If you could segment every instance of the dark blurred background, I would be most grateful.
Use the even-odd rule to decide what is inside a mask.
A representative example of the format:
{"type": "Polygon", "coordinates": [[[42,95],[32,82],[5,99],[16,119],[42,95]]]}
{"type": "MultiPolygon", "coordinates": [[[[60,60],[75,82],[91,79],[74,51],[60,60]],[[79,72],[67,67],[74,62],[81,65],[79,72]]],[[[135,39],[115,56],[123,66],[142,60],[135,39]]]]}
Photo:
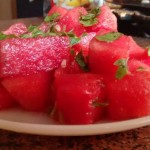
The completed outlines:
{"type": "Polygon", "coordinates": [[[43,1],[45,0],[32,0],[34,1],[30,0],[32,1],[28,0],[17,0],[17,18],[23,18],[34,17],[43,16],[43,1]]]}

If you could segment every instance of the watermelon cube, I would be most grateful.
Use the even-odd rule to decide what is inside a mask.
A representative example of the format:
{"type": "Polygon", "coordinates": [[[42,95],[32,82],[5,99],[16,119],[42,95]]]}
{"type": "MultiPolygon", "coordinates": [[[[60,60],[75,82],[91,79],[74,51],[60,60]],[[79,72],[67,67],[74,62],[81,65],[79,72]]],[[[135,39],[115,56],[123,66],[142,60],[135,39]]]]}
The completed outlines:
{"type": "Polygon", "coordinates": [[[117,20],[116,16],[112,13],[111,9],[106,5],[102,5],[104,6],[100,7],[100,12],[98,16],[96,17],[98,21],[98,23],[91,26],[89,26],[85,27],[86,31],[91,32],[98,32],[103,30],[116,31],[117,31],[117,20]]]}
{"type": "Polygon", "coordinates": [[[70,124],[89,124],[94,123],[102,118],[102,115],[104,107],[100,104],[104,103],[105,95],[105,89],[103,83],[103,79],[101,76],[93,74],[88,73],[86,74],[64,74],[60,76],[57,76],[56,81],[55,79],[56,93],[56,100],[54,109],[52,112],[52,118],[57,121],[61,123],[70,124]]]}
{"type": "Polygon", "coordinates": [[[34,38],[30,38],[24,39],[18,38],[8,39],[1,41],[0,52],[0,75],[1,77],[15,75],[20,74],[27,75],[25,74],[35,73],[39,71],[49,71],[55,69],[61,65],[62,60],[68,57],[70,41],[68,37],[52,36],[49,37],[34,38]]]}
{"type": "Polygon", "coordinates": [[[20,75],[12,77],[5,77],[2,82],[2,84],[9,93],[20,105],[23,109],[30,111],[45,111],[52,106],[48,106],[48,104],[53,104],[49,101],[51,101],[50,96],[51,98],[50,91],[51,86],[53,79],[53,72],[39,72],[39,73],[27,75],[23,76],[24,75],[20,75]]]}
{"type": "Polygon", "coordinates": [[[108,82],[107,86],[107,95],[109,104],[108,107],[108,111],[109,117],[113,120],[122,120],[131,119],[148,115],[150,115],[150,67],[147,65],[137,60],[132,60],[128,62],[128,66],[130,73],[130,75],[126,75],[125,77],[120,80],[116,80],[108,82]]]}
{"type": "Polygon", "coordinates": [[[114,33],[118,33],[116,32],[111,32],[109,33],[101,35],[98,35],[95,37],[91,40],[89,48],[89,65],[92,72],[96,73],[100,73],[107,76],[109,75],[110,76],[115,77],[116,72],[118,67],[114,65],[115,62],[120,59],[136,59],[142,56],[145,51],[144,49],[137,45],[133,39],[129,36],[128,36],[121,34],[120,35],[118,38],[112,41],[98,40],[97,38],[98,36],[100,37],[109,36],[114,33]]]}

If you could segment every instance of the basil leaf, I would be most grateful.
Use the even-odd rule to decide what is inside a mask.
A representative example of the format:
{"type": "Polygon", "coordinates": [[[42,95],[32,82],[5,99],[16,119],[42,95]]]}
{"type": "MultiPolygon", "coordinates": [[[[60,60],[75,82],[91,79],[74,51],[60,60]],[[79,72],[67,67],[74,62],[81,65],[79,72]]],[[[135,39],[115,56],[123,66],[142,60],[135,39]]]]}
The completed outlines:
{"type": "Polygon", "coordinates": [[[7,35],[6,35],[1,32],[0,33],[0,40],[6,39],[7,37],[7,35]]]}
{"type": "Polygon", "coordinates": [[[45,17],[44,21],[47,22],[53,22],[57,20],[60,15],[59,13],[53,13],[52,15],[48,16],[45,17]]]}
{"type": "Polygon", "coordinates": [[[37,31],[32,32],[32,37],[34,38],[40,36],[38,35],[45,36],[45,33],[44,32],[40,30],[35,30],[37,31]]]}
{"type": "Polygon", "coordinates": [[[128,59],[120,59],[116,61],[115,61],[114,65],[117,66],[118,66],[118,68],[116,72],[116,77],[117,79],[121,79],[126,75],[129,73],[127,65],[128,59]]]}
{"type": "Polygon", "coordinates": [[[84,20],[80,21],[80,23],[87,27],[89,26],[93,26],[93,25],[98,23],[96,22],[98,22],[96,18],[92,18],[94,19],[84,20]]]}
{"type": "Polygon", "coordinates": [[[70,45],[72,46],[80,42],[80,38],[76,37],[70,37],[70,45]]]}
{"type": "Polygon", "coordinates": [[[49,36],[57,36],[58,34],[54,32],[50,32],[46,34],[49,36]]]}
{"type": "Polygon", "coordinates": [[[63,32],[59,33],[60,37],[61,35],[64,36],[68,36],[70,39],[70,46],[72,46],[80,42],[81,38],[76,36],[71,29],[69,32],[66,32],[65,30],[65,26],[63,32]]]}
{"type": "Polygon", "coordinates": [[[123,33],[115,32],[110,32],[112,33],[108,33],[103,35],[99,35],[95,37],[97,40],[107,42],[111,42],[117,40],[122,34],[123,33]]]}
{"type": "Polygon", "coordinates": [[[71,49],[70,52],[70,54],[74,56],[75,54],[75,53],[74,49],[71,49]]]}
{"type": "Polygon", "coordinates": [[[89,26],[93,26],[93,25],[98,23],[98,21],[97,17],[100,13],[100,9],[99,8],[95,8],[93,9],[86,15],[81,16],[80,18],[80,22],[83,26],[88,27],[89,26]]]}
{"type": "Polygon", "coordinates": [[[80,68],[86,72],[89,71],[88,65],[85,61],[84,57],[82,53],[82,51],[81,51],[75,56],[75,60],[80,67],[80,68]]]}
{"type": "Polygon", "coordinates": [[[1,32],[0,33],[0,40],[8,39],[9,38],[15,38],[16,36],[12,34],[8,35],[4,34],[1,32]]]}
{"type": "Polygon", "coordinates": [[[102,102],[98,101],[99,99],[99,97],[97,97],[93,100],[92,105],[92,106],[97,107],[105,107],[109,105],[108,102],[102,102]]]}
{"type": "Polygon", "coordinates": [[[24,38],[31,38],[31,36],[28,32],[27,34],[23,34],[19,37],[24,38]]]}
{"type": "Polygon", "coordinates": [[[32,25],[31,25],[28,27],[28,31],[31,32],[38,29],[38,26],[32,25]]]}
{"type": "Polygon", "coordinates": [[[104,102],[93,101],[92,106],[97,107],[105,107],[109,105],[108,103],[104,102]]]}

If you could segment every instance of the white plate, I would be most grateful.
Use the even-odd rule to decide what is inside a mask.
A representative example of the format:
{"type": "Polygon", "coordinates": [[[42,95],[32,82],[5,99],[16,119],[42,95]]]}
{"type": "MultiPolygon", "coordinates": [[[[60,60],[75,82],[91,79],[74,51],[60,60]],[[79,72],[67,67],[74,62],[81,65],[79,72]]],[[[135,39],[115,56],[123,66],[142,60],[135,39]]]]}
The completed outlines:
{"type": "Polygon", "coordinates": [[[0,128],[3,129],[17,132],[21,133],[25,133],[42,135],[46,135],[65,136],[79,136],[92,135],[105,134],[123,131],[141,127],[145,126],[150,125],[150,116],[129,120],[117,122],[106,122],[89,125],[60,125],[53,122],[46,114],[26,112],[18,109],[11,109],[13,110],[1,111],[0,114],[0,128]]]}

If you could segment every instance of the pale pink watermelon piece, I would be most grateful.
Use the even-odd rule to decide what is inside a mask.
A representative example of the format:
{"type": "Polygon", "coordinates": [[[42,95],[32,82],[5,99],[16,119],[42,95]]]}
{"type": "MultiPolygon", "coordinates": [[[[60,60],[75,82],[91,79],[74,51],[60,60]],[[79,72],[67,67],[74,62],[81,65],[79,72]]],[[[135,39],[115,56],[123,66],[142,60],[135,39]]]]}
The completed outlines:
{"type": "Polygon", "coordinates": [[[19,36],[27,32],[27,28],[25,24],[20,22],[15,24],[14,24],[10,26],[7,30],[3,31],[4,34],[9,35],[13,34],[14,35],[19,36]]]}
{"type": "Polygon", "coordinates": [[[68,37],[50,36],[52,37],[35,38],[19,39],[21,38],[8,39],[1,41],[0,56],[0,75],[1,77],[13,75],[22,74],[27,74],[34,73],[40,71],[49,71],[59,67],[63,59],[65,59],[68,57],[70,41],[68,37]]]}

